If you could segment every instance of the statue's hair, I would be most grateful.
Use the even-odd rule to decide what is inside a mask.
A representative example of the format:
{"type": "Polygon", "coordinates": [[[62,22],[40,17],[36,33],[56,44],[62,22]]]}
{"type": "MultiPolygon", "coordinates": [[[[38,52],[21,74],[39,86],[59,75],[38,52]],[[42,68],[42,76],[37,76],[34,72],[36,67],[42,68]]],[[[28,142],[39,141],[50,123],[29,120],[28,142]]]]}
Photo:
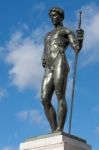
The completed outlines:
{"type": "Polygon", "coordinates": [[[51,10],[50,8],[49,15],[51,17],[52,12],[57,12],[62,18],[63,20],[64,18],[64,10],[58,7],[53,7],[51,10]]]}

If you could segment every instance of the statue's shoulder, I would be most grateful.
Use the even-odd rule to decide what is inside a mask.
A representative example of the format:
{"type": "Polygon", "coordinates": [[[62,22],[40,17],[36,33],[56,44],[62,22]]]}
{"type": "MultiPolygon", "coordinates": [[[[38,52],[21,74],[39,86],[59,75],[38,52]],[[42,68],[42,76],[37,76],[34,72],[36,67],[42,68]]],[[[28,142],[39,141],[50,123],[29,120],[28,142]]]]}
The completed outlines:
{"type": "Polygon", "coordinates": [[[74,31],[73,30],[66,27],[64,27],[65,32],[69,35],[70,34],[74,34],[74,31]]]}
{"type": "Polygon", "coordinates": [[[52,32],[48,32],[45,34],[44,41],[45,43],[46,39],[48,39],[51,33],[52,32]]]}
{"type": "Polygon", "coordinates": [[[45,39],[51,36],[52,32],[53,31],[50,31],[45,34],[45,39]]]}

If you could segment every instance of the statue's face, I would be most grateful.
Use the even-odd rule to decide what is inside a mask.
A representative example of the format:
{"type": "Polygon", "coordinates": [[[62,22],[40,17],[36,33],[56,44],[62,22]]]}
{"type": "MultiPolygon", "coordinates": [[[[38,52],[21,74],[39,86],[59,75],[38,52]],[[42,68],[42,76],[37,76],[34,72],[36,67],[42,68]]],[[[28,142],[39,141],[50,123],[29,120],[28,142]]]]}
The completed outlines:
{"type": "Polygon", "coordinates": [[[56,26],[61,23],[62,19],[62,18],[59,13],[58,13],[54,11],[51,13],[51,17],[50,15],[53,25],[55,25],[56,26]]]}

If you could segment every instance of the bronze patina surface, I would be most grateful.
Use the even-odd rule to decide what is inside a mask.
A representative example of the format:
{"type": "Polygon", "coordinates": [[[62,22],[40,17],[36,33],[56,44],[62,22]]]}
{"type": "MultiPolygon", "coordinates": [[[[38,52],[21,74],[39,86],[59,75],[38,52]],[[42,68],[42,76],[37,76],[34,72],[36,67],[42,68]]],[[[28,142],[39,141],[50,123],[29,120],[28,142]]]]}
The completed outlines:
{"type": "Polygon", "coordinates": [[[54,132],[59,131],[63,131],[64,126],[66,118],[67,112],[67,106],[65,96],[66,87],[67,83],[67,79],[69,70],[69,66],[66,57],[65,52],[68,46],[71,45],[71,46],[74,50],[75,53],[78,53],[80,50],[82,46],[83,36],[83,32],[81,29],[76,31],[76,37],[74,32],[67,28],[63,26],[64,15],[64,11],[60,8],[54,7],[49,11],[49,15],[53,25],[54,25],[54,29],[52,31],[48,32],[46,36],[45,35],[44,46],[44,50],[42,60],[42,64],[45,69],[45,73],[42,81],[41,90],[41,97],[42,103],[44,107],[45,113],[51,127],[53,133],[54,132]],[[58,114],[56,114],[56,112],[51,102],[53,93],[54,91],[56,95],[58,102],[58,114]],[[78,37],[82,40],[77,40],[77,38],[78,37]]]}

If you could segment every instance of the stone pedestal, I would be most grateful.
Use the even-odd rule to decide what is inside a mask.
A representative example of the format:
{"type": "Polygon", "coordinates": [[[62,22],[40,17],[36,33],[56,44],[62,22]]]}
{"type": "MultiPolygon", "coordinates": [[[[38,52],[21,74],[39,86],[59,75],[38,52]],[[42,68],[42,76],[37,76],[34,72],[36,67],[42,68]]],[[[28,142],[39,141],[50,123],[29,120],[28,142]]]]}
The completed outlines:
{"type": "Polygon", "coordinates": [[[87,144],[85,140],[82,139],[75,136],[64,133],[58,132],[59,133],[47,134],[49,135],[40,136],[28,139],[24,142],[20,144],[20,150],[91,150],[91,146],[87,144]]]}

